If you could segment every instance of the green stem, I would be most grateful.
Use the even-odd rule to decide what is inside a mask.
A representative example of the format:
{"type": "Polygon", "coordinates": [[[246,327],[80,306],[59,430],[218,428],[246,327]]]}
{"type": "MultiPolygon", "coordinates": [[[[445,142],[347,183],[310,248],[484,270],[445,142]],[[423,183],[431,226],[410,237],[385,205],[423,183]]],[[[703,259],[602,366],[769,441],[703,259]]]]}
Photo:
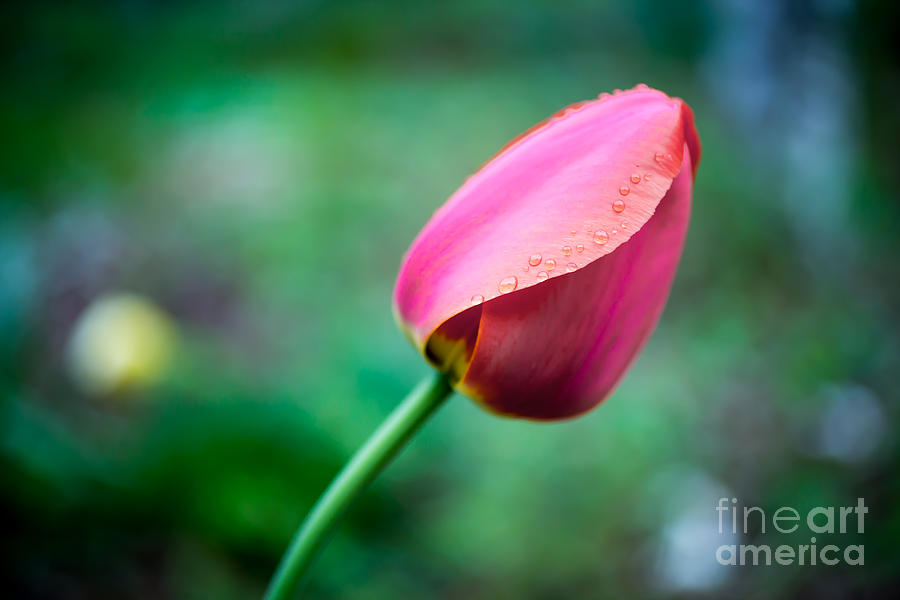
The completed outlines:
{"type": "Polygon", "coordinates": [[[324,542],[327,535],[350,504],[388,463],[417,430],[451,393],[451,388],[443,375],[435,374],[419,384],[387,418],[344,467],[317,502],[295,535],[271,581],[265,595],[265,600],[285,600],[291,598],[300,580],[324,542]]]}

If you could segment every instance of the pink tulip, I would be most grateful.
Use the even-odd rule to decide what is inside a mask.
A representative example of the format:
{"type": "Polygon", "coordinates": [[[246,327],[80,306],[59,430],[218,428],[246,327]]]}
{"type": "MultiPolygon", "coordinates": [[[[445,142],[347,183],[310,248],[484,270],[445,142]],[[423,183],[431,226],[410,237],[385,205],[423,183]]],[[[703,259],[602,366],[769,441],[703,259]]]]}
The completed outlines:
{"type": "Polygon", "coordinates": [[[611,393],[652,332],[663,310],[684,244],[690,213],[692,186],[700,156],[700,145],[690,108],[681,100],[641,85],[634,89],[572,105],[515,139],[464,183],[434,215],[406,253],[395,287],[394,304],[398,320],[416,348],[439,370],[447,373],[454,387],[495,413],[534,419],[568,418],[594,408],[611,393]]]}
{"type": "Polygon", "coordinates": [[[498,414],[545,420],[568,418],[589,410],[609,395],[650,335],[664,307],[684,243],[689,218],[693,180],[701,154],[691,109],[680,100],[639,84],[635,89],[572,105],[512,141],[463,184],[420,232],[404,259],[395,288],[393,305],[400,324],[418,350],[444,375],[433,374],[408,395],[342,469],[300,526],[272,579],[265,600],[288,600],[341,513],[450,394],[449,384],[498,414]]]}

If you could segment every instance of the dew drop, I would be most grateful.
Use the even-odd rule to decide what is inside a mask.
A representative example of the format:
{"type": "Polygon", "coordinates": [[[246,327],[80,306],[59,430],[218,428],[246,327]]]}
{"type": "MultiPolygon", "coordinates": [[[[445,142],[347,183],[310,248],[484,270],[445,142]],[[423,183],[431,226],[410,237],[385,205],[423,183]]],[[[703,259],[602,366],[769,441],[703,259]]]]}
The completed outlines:
{"type": "Polygon", "coordinates": [[[498,287],[500,293],[504,294],[509,293],[515,290],[517,286],[518,282],[517,278],[514,276],[509,276],[501,280],[498,287]]]}
{"type": "Polygon", "coordinates": [[[577,234],[577,230],[573,229],[570,232],[572,236],[576,236],[577,234]]]}
{"type": "Polygon", "coordinates": [[[620,213],[624,211],[625,207],[625,202],[620,199],[615,201],[614,201],[612,205],[613,210],[617,213],[620,213]]]}
{"type": "Polygon", "coordinates": [[[665,156],[662,152],[656,152],[654,156],[654,160],[657,162],[661,162],[664,160],[665,156]]]}
{"type": "Polygon", "coordinates": [[[584,250],[584,245],[582,244],[577,244],[576,246],[576,250],[578,253],[582,253],[584,250]]]}
{"type": "Polygon", "coordinates": [[[620,195],[625,196],[627,196],[630,192],[630,187],[626,185],[622,185],[624,186],[620,186],[619,191],[620,195]]]}
{"type": "Polygon", "coordinates": [[[631,182],[636,184],[640,182],[641,180],[641,175],[638,173],[632,173],[630,177],[631,182]]]}
{"type": "Polygon", "coordinates": [[[562,247],[562,253],[566,256],[567,256],[571,255],[572,251],[572,247],[567,245],[562,247]]]}
{"type": "Polygon", "coordinates": [[[549,274],[545,271],[541,271],[537,273],[537,279],[540,280],[544,280],[548,278],[549,274]]]}
{"type": "Polygon", "coordinates": [[[628,226],[628,221],[622,221],[621,226],[622,229],[626,229],[628,226]]]}
{"type": "Polygon", "coordinates": [[[528,261],[531,266],[538,266],[542,260],[542,256],[539,254],[534,254],[530,256],[528,261]]]}
{"type": "Polygon", "coordinates": [[[524,265],[522,269],[523,272],[527,272],[529,271],[529,267],[528,265],[524,265]]]}
{"type": "Polygon", "coordinates": [[[568,263],[567,268],[567,272],[574,272],[578,268],[577,264],[573,263],[568,263]]]}
{"type": "Polygon", "coordinates": [[[553,259],[547,259],[545,262],[545,266],[548,271],[553,270],[556,266],[556,261],[553,259]]]}
{"type": "Polygon", "coordinates": [[[473,307],[474,306],[478,305],[484,302],[484,296],[479,294],[478,294],[471,296],[470,303],[473,307]]]}
{"type": "Polygon", "coordinates": [[[648,173],[644,175],[644,181],[650,181],[651,177],[651,175],[652,174],[648,173]]]}
{"type": "Polygon", "coordinates": [[[618,230],[616,229],[612,229],[612,235],[614,235],[618,233],[618,230]]]}
{"type": "Polygon", "coordinates": [[[593,239],[595,243],[602,245],[607,243],[609,238],[607,233],[603,230],[599,230],[594,233],[593,239]]]}

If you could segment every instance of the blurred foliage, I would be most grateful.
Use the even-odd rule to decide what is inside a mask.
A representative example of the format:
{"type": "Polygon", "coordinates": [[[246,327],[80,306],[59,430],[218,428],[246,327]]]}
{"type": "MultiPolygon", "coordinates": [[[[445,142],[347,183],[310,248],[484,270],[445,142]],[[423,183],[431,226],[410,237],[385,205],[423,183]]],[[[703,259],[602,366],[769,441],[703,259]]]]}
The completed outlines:
{"type": "Polygon", "coordinates": [[[294,529],[334,472],[427,369],[393,325],[389,294],[401,255],[421,225],[458,184],[510,138],[566,104],[643,82],[684,98],[693,106],[704,146],[691,229],[680,273],[659,330],[622,386],[605,405],[578,421],[541,425],[493,418],[456,396],[354,508],[315,567],[307,591],[319,598],[893,597],[900,583],[900,450],[897,446],[900,301],[897,279],[900,173],[896,5],[829,0],[700,3],[632,2],[279,2],[26,4],[1,8],[0,181],[0,476],[5,527],[1,570],[11,598],[250,598],[258,596],[294,529]],[[764,507],[869,504],[866,567],[720,568],[703,542],[719,494],[764,507]],[[178,357],[162,383],[114,399],[85,397],[66,373],[66,348],[79,316],[98,296],[121,291],[142,295],[163,308],[179,329],[178,357]]]}

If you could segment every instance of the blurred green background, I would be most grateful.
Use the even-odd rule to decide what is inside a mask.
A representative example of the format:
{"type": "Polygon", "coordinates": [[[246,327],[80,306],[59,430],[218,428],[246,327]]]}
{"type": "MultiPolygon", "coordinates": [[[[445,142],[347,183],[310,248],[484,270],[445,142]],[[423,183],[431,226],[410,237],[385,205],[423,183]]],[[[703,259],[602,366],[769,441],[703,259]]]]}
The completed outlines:
{"type": "MultiPolygon", "coordinates": [[[[403,252],[436,207],[507,140],[568,103],[643,82],[688,100],[705,146],[684,259],[660,328],[614,397],[584,418],[552,425],[497,419],[456,395],[353,509],[317,562],[306,590],[314,598],[894,598],[900,588],[900,450],[898,446],[900,161],[900,18],[895,4],[835,0],[676,2],[490,2],[139,2],[38,4],[0,9],[0,328],[0,460],[3,590],[14,598],[256,598],[297,524],[340,465],[428,369],[396,329],[390,311],[391,286],[403,252]],[[714,548],[731,538],[717,534],[715,505],[722,495],[772,511],[780,506],[854,505],[860,496],[870,508],[864,535],[835,536],[838,544],[865,543],[865,567],[724,567],[715,563],[714,548]],[[157,325],[178,337],[169,367],[132,376],[131,385],[92,394],[72,370],[72,352],[90,367],[103,347],[122,348],[157,325]],[[133,294],[169,315],[115,319],[81,347],[72,339],[87,306],[118,291],[133,294]]],[[[740,541],[809,543],[806,537],[751,534],[740,541]]]]}

